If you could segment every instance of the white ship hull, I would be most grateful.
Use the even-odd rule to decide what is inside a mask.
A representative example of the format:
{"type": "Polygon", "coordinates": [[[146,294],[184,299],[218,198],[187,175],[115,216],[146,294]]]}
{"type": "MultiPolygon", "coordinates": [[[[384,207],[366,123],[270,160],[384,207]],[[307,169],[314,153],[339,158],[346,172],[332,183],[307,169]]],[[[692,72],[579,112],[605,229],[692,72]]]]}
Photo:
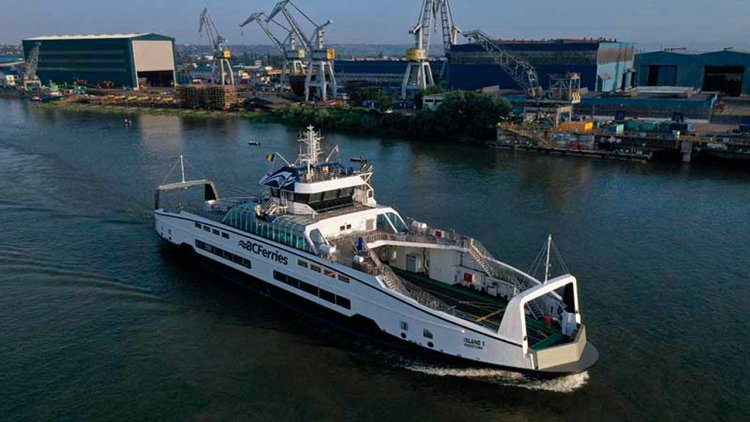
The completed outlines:
{"type": "Polygon", "coordinates": [[[161,238],[176,245],[188,245],[198,254],[239,271],[303,299],[346,317],[360,316],[371,321],[385,334],[399,340],[429,351],[475,363],[556,375],[580,372],[591,366],[598,358],[597,352],[586,340],[585,327],[580,328],[575,341],[565,347],[579,347],[577,360],[556,365],[541,363],[541,358],[528,347],[525,339],[503,336],[497,331],[422,305],[412,298],[390,289],[377,277],[320,257],[188,212],[168,212],[160,209],[155,211],[155,228],[161,238]],[[320,267],[320,272],[313,271],[312,267],[320,267]]]}

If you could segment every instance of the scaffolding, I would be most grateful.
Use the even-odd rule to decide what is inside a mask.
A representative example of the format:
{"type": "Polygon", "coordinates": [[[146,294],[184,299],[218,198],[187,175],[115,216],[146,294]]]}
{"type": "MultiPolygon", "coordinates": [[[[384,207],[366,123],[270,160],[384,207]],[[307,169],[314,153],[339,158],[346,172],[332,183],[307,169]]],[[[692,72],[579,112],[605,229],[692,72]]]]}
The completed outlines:
{"type": "Polygon", "coordinates": [[[178,102],[182,108],[196,109],[229,110],[237,103],[237,97],[236,87],[225,85],[183,85],[177,87],[177,96],[178,102]]]}

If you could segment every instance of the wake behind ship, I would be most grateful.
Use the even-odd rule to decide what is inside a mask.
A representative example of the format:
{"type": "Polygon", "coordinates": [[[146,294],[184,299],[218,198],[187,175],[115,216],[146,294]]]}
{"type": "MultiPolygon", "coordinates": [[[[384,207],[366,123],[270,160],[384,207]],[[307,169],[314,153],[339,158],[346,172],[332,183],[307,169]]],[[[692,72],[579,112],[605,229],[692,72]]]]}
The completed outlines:
{"type": "Polygon", "coordinates": [[[553,277],[549,275],[550,239],[547,246],[545,275],[542,281],[494,258],[477,240],[450,230],[437,229],[417,221],[404,219],[393,207],[377,204],[371,184],[373,167],[363,159],[358,170],[331,160],[337,148],[323,158],[320,135],[311,126],[300,137],[300,155],[291,163],[276,153],[267,157],[277,165],[259,181],[266,189],[259,198],[219,198],[214,182],[201,180],[182,181],[157,187],[155,198],[155,228],[160,238],[177,245],[186,245],[200,255],[244,273],[295,296],[349,318],[365,318],[391,337],[428,351],[476,363],[550,375],[581,373],[596,363],[599,352],[587,341],[587,332],[580,313],[577,278],[569,274],[553,277]],[[197,199],[187,195],[197,189],[203,190],[197,199]]]}

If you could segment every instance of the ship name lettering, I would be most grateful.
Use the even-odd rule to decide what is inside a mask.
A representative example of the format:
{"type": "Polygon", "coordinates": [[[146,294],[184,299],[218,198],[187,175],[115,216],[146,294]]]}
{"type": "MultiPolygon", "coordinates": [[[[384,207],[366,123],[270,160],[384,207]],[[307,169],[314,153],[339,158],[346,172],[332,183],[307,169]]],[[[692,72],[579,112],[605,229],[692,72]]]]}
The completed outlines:
{"type": "Polygon", "coordinates": [[[264,248],[261,244],[250,241],[240,240],[239,242],[239,246],[244,249],[250,252],[264,257],[282,264],[287,266],[288,262],[288,257],[281,254],[276,251],[274,251],[264,248]]]}

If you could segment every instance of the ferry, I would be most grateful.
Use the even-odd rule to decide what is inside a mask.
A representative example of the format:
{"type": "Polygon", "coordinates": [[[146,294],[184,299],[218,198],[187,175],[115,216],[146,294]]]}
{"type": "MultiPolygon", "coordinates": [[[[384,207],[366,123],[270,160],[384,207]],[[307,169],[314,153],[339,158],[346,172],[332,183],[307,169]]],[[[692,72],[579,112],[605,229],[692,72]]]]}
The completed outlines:
{"type": "Polygon", "coordinates": [[[321,134],[310,126],[299,135],[300,154],[292,163],[279,154],[267,154],[271,169],[259,180],[263,190],[259,197],[221,198],[212,180],[186,180],[181,156],[182,180],[157,187],[155,194],[155,230],[159,237],[172,244],[185,246],[199,255],[240,272],[262,285],[347,321],[365,321],[378,335],[427,353],[475,365],[499,367],[546,376],[557,376],[584,372],[598,361],[598,351],[589,341],[580,308],[577,278],[567,273],[553,277],[550,272],[552,239],[546,243],[546,254],[540,256],[545,276],[538,278],[496,259],[478,240],[451,230],[436,228],[401,215],[396,209],[376,202],[372,184],[373,166],[364,159],[358,169],[332,160],[339,147],[324,154],[321,134]]]}

